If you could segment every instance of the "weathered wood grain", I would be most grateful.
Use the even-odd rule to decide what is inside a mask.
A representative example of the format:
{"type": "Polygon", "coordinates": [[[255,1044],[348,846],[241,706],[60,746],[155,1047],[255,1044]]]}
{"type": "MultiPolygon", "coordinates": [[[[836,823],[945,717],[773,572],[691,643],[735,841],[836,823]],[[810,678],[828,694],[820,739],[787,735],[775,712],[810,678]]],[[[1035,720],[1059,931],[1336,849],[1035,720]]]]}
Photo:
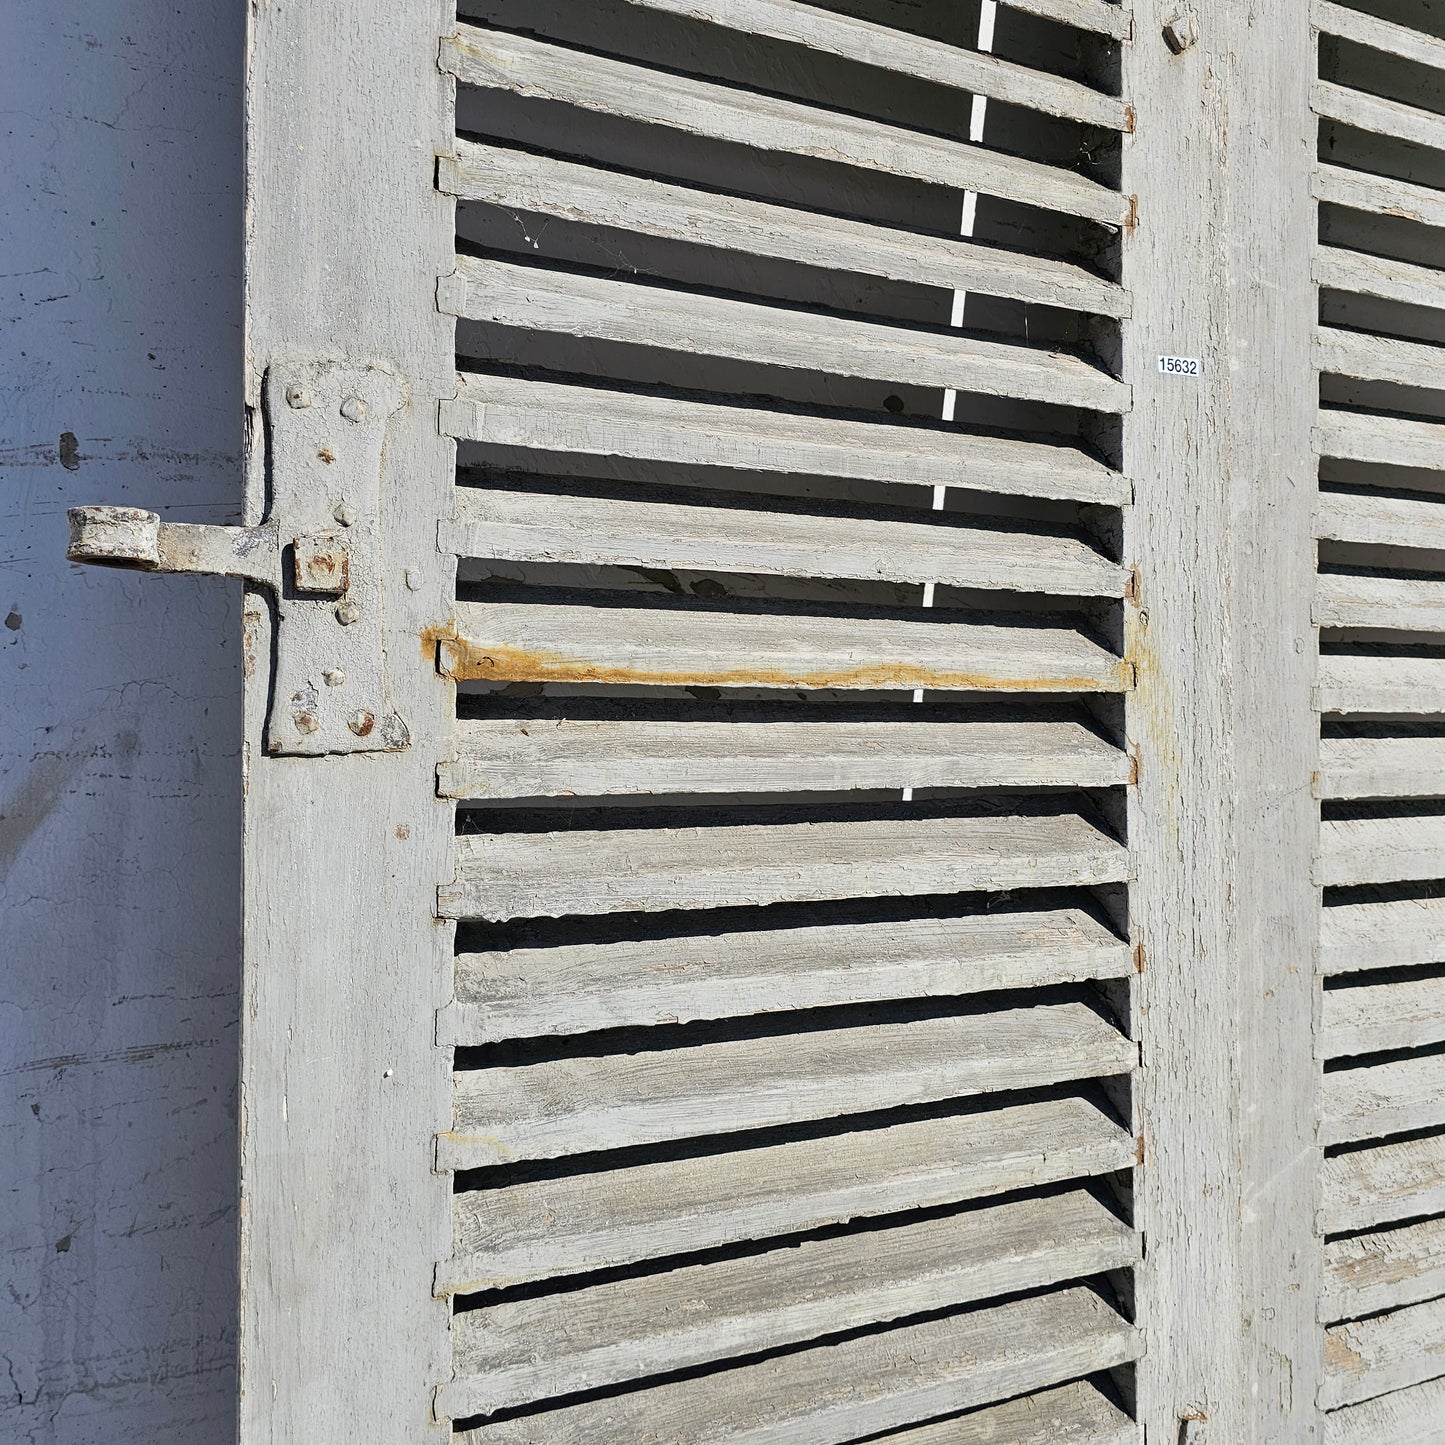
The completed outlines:
{"type": "Polygon", "coordinates": [[[464,1293],[805,1231],[863,1218],[952,1204],[1127,1168],[1133,1164],[1136,1143],[1125,1130],[1081,1098],[1066,1098],[736,1151],[513,1185],[503,1190],[463,1191],[454,1196],[453,1254],[437,1268],[436,1287],[441,1294],[464,1293]]]}
{"type": "MultiPolygon", "coordinates": [[[[1431,470],[1445,470],[1445,424],[1370,413],[1322,408],[1315,443],[1321,455],[1340,459],[1431,470]]],[[[1445,210],[1441,210],[1441,224],[1445,224],[1445,210]]]]}
{"type": "Polygon", "coordinates": [[[1422,578],[1403,578],[1334,573],[1324,573],[1318,577],[1315,612],[1320,627],[1385,629],[1429,633],[1445,630],[1445,581],[1422,578]]]}
{"type": "Polygon", "coordinates": [[[1119,227],[1129,215],[1128,199],[1077,173],[835,111],[821,113],[812,106],[463,24],[442,44],[442,65],[463,84],[507,91],[781,155],[803,156],[905,177],[957,190],[966,189],[1119,227]]]}
{"type": "Polygon", "coordinates": [[[1332,1412],[1324,1420],[1324,1445],[1396,1445],[1436,1445],[1445,1435],[1445,1379],[1438,1379],[1332,1412]]]}
{"type": "Polygon", "coordinates": [[[684,1439],[693,1445],[837,1445],[871,1433],[1025,1393],[1126,1362],[1138,1353],[1136,1332],[1091,1291],[1074,1289],[965,1313],[705,1376],[462,1432],[457,1445],[593,1445],[602,1440],[684,1439]]]}
{"type": "MultiPolygon", "coordinates": [[[[1328,246],[1317,248],[1314,264],[1315,281],[1322,287],[1436,309],[1445,306],[1445,272],[1391,258],[1328,246]]],[[[1349,11],[1353,15],[1379,23],[1359,12],[1349,11]]]]}
{"type": "Polygon", "coordinates": [[[860,690],[929,688],[942,690],[1081,693],[1122,691],[1131,679],[1130,666],[1078,632],[1066,628],[713,611],[696,608],[669,609],[510,602],[456,604],[456,637],[441,640],[438,659],[443,674],[456,680],[860,690]]]}
{"type": "Polygon", "coordinates": [[[934,287],[948,287],[1116,317],[1128,315],[1130,301],[1125,289],[1076,265],[997,247],[906,231],[741,196],[728,195],[459,138],[456,155],[438,160],[440,189],[461,199],[722,250],[934,287]]]}
{"type": "Polygon", "coordinates": [[[887,1445],[1141,1445],[1142,1429],[1088,1382],[1080,1381],[887,1436],[887,1445]]]}
{"type": "Polygon", "coordinates": [[[967,525],[956,521],[897,521],[575,495],[546,495],[478,487],[457,488],[455,524],[442,524],[441,543],[464,557],[924,584],[1082,596],[1122,596],[1125,586],[1124,570],[1075,537],[967,525]]]}
{"type": "Polygon", "coordinates": [[[1445,961],[1445,899],[1425,898],[1331,906],[1323,910],[1321,929],[1321,971],[1327,975],[1370,969],[1411,966],[1445,961]]]}
{"type": "Polygon", "coordinates": [[[1322,821],[1318,881],[1324,887],[1419,880],[1433,880],[1445,876],[1445,816],[1422,815],[1408,818],[1360,818],[1322,821]]]}
{"type": "Polygon", "coordinates": [[[1439,389],[1445,386],[1445,347],[1391,337],[1322,326],[1316,334],[1316,360],[1321,371],[1362,379],[1415,387],[1439,389]]]}
{"type": "Polygon", "coordinates": [[[1335,1071],[1325,1074],[1320,1139],[1326,1145],[1371,1139],[1445,1125],[1445,1057],[1429,1054],[1335,1071]]]}
{"type": "Polygon", "coordinates": [[[1391,1229],[1329,1241],[1325,1245],[1325,1291],[1322,1299],[1321,1320],[1326,1321],[1357,1319],[1445,1295],[1445,1219],[1433,1218],[1391,1229]]]}
{"type": "Polygon", "coordinates": [[[1409,61],[1445,70],[1445,41],[1416,28],[1382,19],[1359,10],[1325,0],[1313,0],[1312,20],[1318,30],[1409,61]]]}
{"type": "Polygon", "coordinates": [[[905,896],[987,889],[1084,886],[1125,880],[1129,872],[1126,849],[1091,822],[1061,805],[1020,806],[1013,813],[970,811],[918,818],[535,833],[469,834],[457,839],[458,876],[438,893],[441,917],[492,919],[752,905],[831,898],[905,896]]]}
{"type": "Polygon", "coordinates": [[[1445,1136],[1435,1135],[1424,1138],[1383,1144],[1336,1155],[1325,1160],[1323,1202],[1320,1223],[1322,1234],[1368,1229],[1395,1220],[1445,1213],[1445,1136]]]}
{"type": "Polygon", "coordinates": [[[1326,164],[1318,164],[1314,170],[1313,195],[1319,201],[1373,214],[1397,217],[1432,226],[1445,225],[1445,192],[1413,183],[1326,164]]]}
{"type": "Polygon", "coordinates": [[[1129,781],[1128,756],[1080,723],[1022,720],[931,722],[744,721],[740,720],[618,721],[538,717],[460,720],[456,758],[438,766],[438,785],[442,796],[478,799],[690,793],[730,793],[918,787],[1110,787],[1129,781]]]}
{"type": "Polygon", "coordinates": [[[454,1130],[441,1138],[439,1157],[444,1168],[469,1168],[521,1159],[540,1159],[774,1126],[883,1108],[1124,1073],[1136,1062],[1136,1046],[1083,1003],[1060,1003],[919,1021],[722,1042],[658,1052],[561,1059],[522,1066],[463,1071],[454,1076],[454,1130]]]}
{"type": "Polygon", "coordinates": [[[1328,654],[1321,657],[1315,698],[1317,710],[1327,713],[1362,714],[1445,714],[1445,658],[1328,654]]]}
{"type": "Polygon", "coordinates": [[[460,255],[454,273],[438,284],[438,297],[443,309],[463,318],[513,328],[556,332],[585,338],[859,378],[963,390],[1114,413],[1129,409],[1129,388],[1091,364],[1065,352],[880,323],[699,292],[460,255]]]}
{"type": "Polygon", "coordinates": [[[454,1317],[453,1382],[438,1395],[440,1412],[456,1418],[835,1335],[864,1325],[900,1319],[1127,1267],[1139,1257],[1138,1236],[1084,1190],[1060,1196],[1009,1203],[890,1229],[803,1243],[730,1261],[702,1264],[566,1293],[475,1309],[454,1317]]]}
{"type": "Polygon", "coordinates": [[[1436,1300],[1336,1326],[1327,1331],[1325,1348],[1326,1372],[1318,1401],[1325,1410],[1353,1404],[1445,1376],[1445,1300],[1436,1300]]]}
{"type": "Polygon", "coordinates": [[[442,402],[441,427],[456,439],[556,452],[702,466],[776,474],[796,474],[931,488],[942,485],[1014,495],[1060,498],[1119,506],[1130,493],[1122,476],[1085,452],[1069,447],[969,435],[956,431],[882,422],[874,423],[689,401],[507,377],[464,374],[457,377],[455,400],[442,402]]]}
{"type": "Polygon", "coordinates": [[[1130,128],[1124,102],[1074,81],[904,31],[790,0],[628,0],[641,8],[685,17],[747,33],[782,40],[905,75],[1052,115],[1118,130],[1130,128]]]}
{"type": "Polygon", "coordinates": [[[1331,81],[1316,81],[1312,96],[1313,108],[1318,115],[1352,127],[1411,143],[1445,150],[1445,116],[1349,88],[1331,81]]]}
{"type": "Polygon", "coordinates": [[[1341,799],[1427,797],[1445,797],[1445,737],[1373,737],[1323,738],[1321,747],[1320,797],[1341,799]]]}
{"type": "MultiPolygon", "coordinates": [[[[259,424],[262,372],[275,361],[381,358],[403,379],[409,401],[387,427],[380,494],[385,613],[374,625],[412,741],[406,752],[272,759],[264,746],[273,636],[267,606],[246,608],[245,731],[231,784],[245,795],[240,1055],[238,1385],[236,1422],[192,1418],[177,1430],[192,1439],[421,1445],[438,1437],[430,1396],[448,1360],[448,1312],[424,1284],[449,1235],[450,1183],[431,1169],[430,1138],[447,1113],[450,1057],[434,1043],[434,1013],[450,993],[452,930],[434,919],[434,882],[449,876],[455,807],[435,797],[434,770],[455,719],[454,691],[417,642],[450,618],[455,567],[436,547],[436,520],[451,507],[456,449],[436,428],[436,405],[454,386],[454,326],[429,300],[455,249],[454,203],[433,190],[433,156],[452,147],[452,84],[436,68],[437,39],[454,21],[446,0],[311,0],[232,13],[219,30],[235,61],[212,70],[174,38],[147,58],[127,44],[139,85],[220,88],[238,110],[241,67],[246,66],[245,327],[220,342],[236,428],[247,415],[246,524],[260,523],[268,502],[267,429],[259,424]],[[179,57],[180,78],[166,78],[167,56],[179,57]]],[[[108,1442],[135,1437],[110,1409],[133,1385],[103,1374],[93,1428],[108,1442]]],[[[226,301],[177,272],[176,304],[228,313],[226,301]]],[[[170,197],[174,218],[220,238],[192,194],[170,197]]],[[[229,1253],[221,1251],[213,1283],[234,1299],[229,1253]]],[[[137,136],[167,148],[173,143],[136,116],[137,136]]],[[[187,1387],[151,1368],[149,1388],[187,1387]]],[[[176,365],[209,367],[214,359],[198,352],[176,365]]],[[[139,304],[135,334],[153,329],[139,304]]]]}
{"type": "Polygon", "coordinates": [[[1445,502],[1416,498],[1403,498],[1379,494],[1350,494],[1327,492],[1321,494],[1316,514],[1316,536],[1321,539],[1359,544],[1445,550],[1445,502]]]}
{"type": "Polygon", "coordinates": [[[457,955],[456,1000],[439,1018],[440,1038],[453,1045],[474,1045],[506,1039],[749,1015],[775,1011],[919,997],[955,996],[1129,975],[1135,968],[1129,946],[1080,909],[1059,909],[1046,912],[988,913],[617,943],[597,943],[457,955]]]}
{"type": "Polygon", "coordinates": [[[1445,979],[1426,977],[1384,984],[1347,987],[1327,990],[1324,995],[1321,1041],[1324,1058],[1417,1048],[1445,1041],[1445,979]]]}

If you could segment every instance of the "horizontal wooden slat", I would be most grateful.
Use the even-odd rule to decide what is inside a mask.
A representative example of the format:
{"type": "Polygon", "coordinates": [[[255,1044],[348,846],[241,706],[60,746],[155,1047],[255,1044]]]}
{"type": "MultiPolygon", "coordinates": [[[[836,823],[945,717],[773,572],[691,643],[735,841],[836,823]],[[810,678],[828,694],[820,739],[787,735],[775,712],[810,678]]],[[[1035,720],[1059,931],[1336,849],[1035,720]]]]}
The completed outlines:
{"type": "Polygon", "coordinates": [[[598,943],[458,955],[456,966],[456,1001],[439,1016],[440,1041],[454,1045],[482,1044],[506,1039],[742,1016],[769,1012],[919,997],[955,996],[1127,975],[1134,970],[1129,946],[1078,908],[1044,912],[988,913],[614,943],[598,943]]]}
{"type": "Polygon", "coordinates": [[[1439,389],[1445,386],[1445,347],[1386,336],[1322,327],[1317,330],[1315,342],[1316,361],[1321,371],[1366,380],[1423,388],[1439,389]]]}
{"type": "Polygon", "coordinates": [[[790,0],[628,0],[639,8],[677,15],[742,32],[780,40],[1051,115],[1118,130],[1128,129],[1129,119],[1124,102],[1068,79],[904,31],[790,0]]]}
{"type": "Polygon", "coordinates": [[[741,196],[728,195],[462,139],[455,155],[438,160],[438,186],[444,193],[505,208],[728,251],[915,284],[989,294],[1114,317],[1130,314],[1130,298],[1123,288],[1075,265],[992,246],[906,231],[741,196]]]}
{"type": "Polygon", "coordinates": [[[958,190],[969,189],[1053,211],[1076,215],[1114,227],[1122,226],[1129,213],[1128,199],[1076,173],[864,118],[511,35],[460,24],[456,34],[442,42],[442,65],[464,84],[512,92],[780,155],[804,156],[905,177],[958,190]]]}
{"type": "Polygon", "coordinates": [[[1327,654],[1320,656],[1316,705],[1321,712],[1368,714],[1445,714],[1445,658],[1327,654]]]}
{"type": "Polygon", "coordinates": [[[1082,1098],[1066,1098],[730,1152],[515,1184],[501,1190],[465,1191],[454,1196],[453,1254],[437,1268],[437,1291],[442,1294],[471,1292],[811,1230],[856,1219],[942,1206],[1132,1167],[1136,1145],[1127,1132],[1082,1098]]]}
{"type": "Polygon", "coordinates": [[[1410,899],[1327,907],[1323,910],[1321,936],[1321,969],[1328,975],[1367,969],[1413,966],[1445,961],[1445,899],[1410,899]]]}
{"type": "Polygon", "coordinates": [[[1367,1229],[1392,1221],[1445,1212],[1445,1136],[1437,1135],[1426,1138],[1397,1142],[1344,1153],[1325,1159],[1321,1232],[1334,1233],[1367,1229]]]}
{"type": "Polygon", "coordinates": [[[465,1431],[458,1436],[458,1445],[596,1445],[599,1441],[683,1440],[695,1445],[837,1445],[872,1433],[1021,1394],[1122,1364],[1136,1357],[1139,1345],[1133,1328],[1093,1293],[1083,1288],[1030,1298],[775,1358],[768,1361],[465,1431]]]}
{"type": "Polygon", "coordinates": [[[1314,0],[1312,7],[1313,24],[1321,31],[1385,53],[1445,71],[1445,41],[1411,27],[1391,22],[1329,0],[1314,0]]]}
{"type": "Polygon", "coordinates": [[[1445,1125],[1445,1056],[1425,1055],[1328,1072],[1324,1077],[1320,1140],[1327,1145],[1386,1136],[1445,1125]]]}
{"type": "Polygon", "coordinates": [[[560,1059],[525,1066],[463,1071],[454,1076],[454,1130],[440,1141],[443,1167],[463,1168],[650,1144],[781,1125],[879,1109],[1127,1072],[1135,1062],[1136,1046],[1083,1003],[1061,1003],[918,1021],[721,1042],[641,1054],[560,1059]]]}
{"type": "Polygon", "coordinates": [[[985,889],[1084,886],[1123,881],[1129,872],[1126,849],[1082,816],[1041,806],[1008,814],[977,811],[918,818],[535,833],[472,834],[457,838],[457,881],[438,890],[441,916],[492,920],[638,910],[695,909],[857,897],[911,896],[985,889]]]}
{"type": "Polygon", "coordinates": [[[926,689],[1072,693],[1123,691],[1133,678],[1129,665],[1077,632],[1065,628],[985,625],[960,622],[841,618],[702,610],[521,603],[458,603],[455,613],[460,636],[440,642],[440,666],[455,680],[816,689],[926,689]]]}
{"type": "Polygon", "coordinates": [[[455,273],[438,283],[438,305],[458,317],[526,330],[537,330],[677,352],[896,383],[949,388],[1114,413],[1128,411],[1130,388],[1086,361],[1067,353],[951,333],[875,323],[785,306],[468,256],[457,256],[455,273]]]}
{"type": "Polygon", "coordinates": [[[1319,413],[1320,423],[1315,438],[1320,455],[1333,458],[1431,470],[1445,470],[1445,424],[1326,408],[1319,413]]]}
{"type": "Polygon", "coordinates": [[[1417,1048],[1445,1041],[1445,981],[1431,977],[1390,983],[1330,989],[1324,992],[1322,1051],[1326,1058],[1417,1048]]]}
{"type": "Polygon", "coordinates": [[[1445,226],[1445,192],[1412,183],[1333,165],[1322,164],[1314,167],[1313,194],[1320,201],[1377,215],[1390,215],[1432,226],[1445,226]]]}
{"type": "Polygon", "coordinates": [[[922,584],[1083,596],[1122,596],[1125,586],[1124,570],[1073,537],[975,526],[956,521],[898,521],[565,494],[545,494],[461,486],[456,491],[456,523],[442,523],[441,542],[462,557],[922,584]]]}
{"type": "Polygon", "coordinates": [[[1314,620],[1322,627],[1390,629],[1417,632],[1437,632],[1445,630],[1445,581],[1425,578],[1408,578],[1326,573],[1318,577],[1314,620]]]}
{"type": "Polygon", "coordinates": [[[458,399],[440,404],[443,431],[458,439],[551,452],[775,474],[816,475],[843,480],[927,488],[944,485],[980,491],[1121,505],[1131,497],[1127,479],[1086,454],[1070,447],[967,435],[953,430],[885,422],[868,422],[687,401],[502,376],[463,374],[457,378],[458,399]]]}
{"type": "Polygon", "coordinates": [[[1131,7],[1112,0],[1005,0],[1006,8],[1035,15],[1062,24],[1094,32],[1115,40],[1130,40],[1133,34],[1133,15],[1131,7]]]}
{"type": "Polygon", "coordinates": [[[1439,501],[1374,494],[1321,493],[1316,514],[1316,532],[1319,539],[1367,545],[1390,546],[1426,550],[1445,550],[1445,498],[1439,501]]]}
{"type": "Polygon", "coordinates": [[[1314,278],[1321,287],[1376,297],[1429,308],[1445,307],[1445,271],[1397,260],[1328,246],[1316,247],[1314,259],[1314,278]]]}
{"type": "Polygon", "coordinates": [[[1142,1429],[1087,1381],[1077,1382],[887,1436],[883,1445],[1142,1445],[1142,1429]]]}
{"type": "Polygon", "coordinates": [[[1137,1262],[1137,1235],[1084,1190],[1058,1197],[1009,1203],[896,1228],[808,1242],[778,1250],[456,1314],[452,1322],[453,1383],[439,1393],[440,1412],[457,1417],[606,1386],[844,1333],[863,1324],[889,1321],[1090,1276],[1137,1262]]]}
{"type": "Polygon", "coordinates": [[[1327,887],[1445,878],[1445,816],[1422,815],[1402,818],[1369,818],[1326,820],[1321,824],[1321,852],[1318,882],[1327,887]]]}
{"type": "Polygon", "coordinates": [[[1320,1405],[1327,1409],[1353,1404],[1445,1375],[1445,1298],[1333,1327],[1326,1332],[1325,1376],[1320,1393],[1320,1405]]]}
{"type": "Polygon", "coordinates": [[[1445,797],[1445,737],[1372,737],[1368,738],[1324,738],[1321,745],[1319,796],[1323,798],[1355,799],[1362,798],[1445,797]]]}
{"type": "Polygon", "coordinates": [[[1445,116],[1348,88],[1330,81],[1318,80],[1313,87],[1312,102],[1316,114],[1357,129],[1436,149],[1445,149],[1445,116]]]}
{"type": "Polygon", "coordinates": [[[1445,1435],[1445,1379],[1438,1379],[1330,1413],[1324,1420],[1324,1445],[1414,1445],[1437,1445],[1445,1435]]]}
{"type": "Polygon", "coordinates": [[[1016,720],[952,722],[727,721],[603,721],[547,717],[462,720],[457,725],[457,759],[438,768],[441,796],[488,799],[541,796],[580,796],[952,787],[1107,787],[1127,782],[1130,762],[1123,752],[1079,723],[1016,720]]]}
{"type": "Polygon", "coordinates": [[[1386,1230],[1334,1240],[1325,1244],[1325,1283],[1320,1318],[1327,1321],[1354,1319],[1445,1295],[1445,1219],[1435,1218],[1386,1230]]]}

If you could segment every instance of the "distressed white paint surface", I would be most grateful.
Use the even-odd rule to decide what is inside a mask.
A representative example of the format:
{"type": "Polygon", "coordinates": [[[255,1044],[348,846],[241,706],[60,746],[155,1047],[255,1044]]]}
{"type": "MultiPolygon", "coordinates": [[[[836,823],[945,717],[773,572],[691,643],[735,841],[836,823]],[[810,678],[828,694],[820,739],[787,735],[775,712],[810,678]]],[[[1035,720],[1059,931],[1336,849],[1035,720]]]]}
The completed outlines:
{"type": "Polygon", "coordinates": [[[239,585],[202,579],[139,577],[66,564],[66,505],[115,501],[157,510],[169,521],[228,523],[239,519],[241,439],[240,273],[244,12],[228,2],[89,4],[0,5],[4,167],[0,171],[0,846],[0,1439],[13,1445],[223,1445],[234,1439],[240,672],[239,585]]]}
{"type": "Polygon", "coordinates": [[[783,1233],[798,1233],[853,1219],[949,1204],[1127,1168],[1134,1160],[1135,1142],[1129,1134],[1083,1099],[1067,1098],[750,1149],[515,1185],[503,1191],[462,1191],[455,1196],[453,1254],[437,1271],[438,1292],[458,1293],[597,1269],[783,1233]]]}
{"type": "Polygon", "coordinates": [[[1433,1135],[1422,1139],[1399,1141],[1338,1154],[1324,1163],[1321,1233],[1332,1233],[1364,1229],[1389,1221],[1445,1212],[1445,1136],[1433,1135]]]}

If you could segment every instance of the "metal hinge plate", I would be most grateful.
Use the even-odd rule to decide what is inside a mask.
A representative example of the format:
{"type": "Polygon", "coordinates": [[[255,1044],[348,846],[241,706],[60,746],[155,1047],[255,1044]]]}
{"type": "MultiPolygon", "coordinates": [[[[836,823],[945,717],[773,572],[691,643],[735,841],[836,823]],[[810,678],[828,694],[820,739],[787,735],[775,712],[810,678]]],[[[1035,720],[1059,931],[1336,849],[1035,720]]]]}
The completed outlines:
{"type": "Polygon", "coordinates": [[[269,503],[266,521],[252,528],[165,523],[155,513],[127,507],[79,507],[70,510],[72,560],[160,572],[186,572],[240,577],[272,594],[277,622],[265,751],[276,756],[401,750],[409,746],[408,728],[391,701],[386,672],[380,506],[383,451],[389,419],[406,404],[405,388],[394,374],[381,365],[327,361],[277,363],[268,370],[263,388],[269,503]]]}

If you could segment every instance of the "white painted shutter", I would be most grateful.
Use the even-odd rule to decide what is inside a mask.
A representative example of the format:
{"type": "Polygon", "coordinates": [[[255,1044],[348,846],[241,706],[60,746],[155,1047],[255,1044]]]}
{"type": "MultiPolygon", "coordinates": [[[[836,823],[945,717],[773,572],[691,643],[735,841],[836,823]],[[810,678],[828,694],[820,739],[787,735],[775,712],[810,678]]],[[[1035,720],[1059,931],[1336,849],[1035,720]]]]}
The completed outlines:
{"type": "Polygon", "coordinates": [[[1320,34],[1315,108],[1320,118],[1317,363],[1321,374],[1318,618],[1322,652],[1317,704],[1321,715],[1322,1097],[1325,1377],[1321,1398],[1330,1445],[1435,1441],[1445,1434],[1445,977],[1445,813],[1445,727],[1445,563],[1445,363],[1441,247],[1445,224],[1445,37],[1420,6],[1371,5],[1372,14],[1321,1],[1313,11],[1320,34]]]}
{"type": "Polygon", "coordinates": [[[457,871],[440,911],[457,922],[456,992],[441,1037],[455,1047],[454,1122],[439,1158],[455,1174],[454,1247],[437,1278],[453,1305],[451,1374],[438,1406],[475,1445],[643,1440],[842,1442],[906,1428],[896,1439],[1131,1441],[1133,1134],[1124,814],[1121,510],[1130,493],[1119,463],[1119,234],[1131,207],[1115,181],[1128,108],[1116,92],[1123,12],[1104,3],[987,8],[961,6],[488,0],[467,6],[442,62],[457,78],[457,143],[438,180],[458,201],[459,260],[438,295],[457,320],[458,387],[441,420],[459,444],[455,519],[442,532],[459,557],[456,633],[440,650],[458,689],[457,758],[441,768],[441,792],[458,800],[457,871]]]}

